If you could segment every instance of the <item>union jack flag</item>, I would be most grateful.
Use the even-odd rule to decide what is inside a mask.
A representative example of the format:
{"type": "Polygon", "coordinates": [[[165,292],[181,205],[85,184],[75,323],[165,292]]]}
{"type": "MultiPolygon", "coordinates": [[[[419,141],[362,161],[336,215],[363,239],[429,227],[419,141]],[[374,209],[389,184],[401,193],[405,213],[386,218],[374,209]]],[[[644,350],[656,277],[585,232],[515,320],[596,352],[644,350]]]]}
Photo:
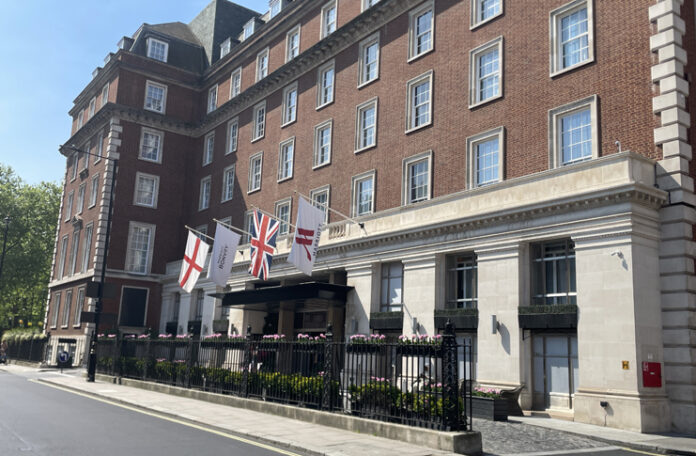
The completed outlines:
{"type": "Polygon", "coordinates": [[[271,266],[272,256],[276,246],[276,239],[280,224],[266,215],[255,210],[251,230],[251,261],[249,269],[249,273],[263,280],[266,280],[271,266]]]}

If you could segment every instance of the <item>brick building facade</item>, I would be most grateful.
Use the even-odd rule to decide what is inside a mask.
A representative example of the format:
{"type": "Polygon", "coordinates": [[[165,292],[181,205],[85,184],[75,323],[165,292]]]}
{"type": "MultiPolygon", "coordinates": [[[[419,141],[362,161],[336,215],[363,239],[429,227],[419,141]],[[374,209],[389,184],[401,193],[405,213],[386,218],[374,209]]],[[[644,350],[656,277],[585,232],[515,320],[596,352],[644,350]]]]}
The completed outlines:
{"type": "Polygon", "coordinates": [[[694,3],[671,0],[622,3],[587,0],[532,2],[501,0],[273,0],[264,16],[224,0],[214,0],[191,23],[145,24],[131,37],[124,37],[74,103],[72,135],[63,149],[68,161],[46,322],[55,349],[72,340],[79,363],[92,327],[79,321],[80,311],[94,307],[84,287],[100,276],[112,178],[115,182],[110,246],[106,256],[107,280],[118,287],[103,309],[125,333],[241,331],[250,324],[253,332],[317,332],[331,321],[341,337],[374,331],[388,334],[437,333],[447,317],[455,321],[460,339],[474,344],[477,355],[470,368],[480,384],[509,388],[522,386],[521,405],[582,421],[644,431],[696,429],[696,313],[693,226],[695,220],[690,137],[690,70],[695,61],[694,3]],[[214,217],[244,229],[255,206],[286,221],[268,282],[260,283],[248,274],[249,248],[240,247],[228,286],[223,290],[202,278],[192,294],[183,293],[177,284],[187,225],[214,234],[214,217]],[[330,211],[311,279],[285,262],[300,193],[355,219],[350,221],[330,211]],[[347,296],[263,300],[268,287],[285,287],[311,281],[343,285],[347,296]],[[661,387],[646,386],[643,371],[661,367],[661,387]],[[259,292],[248,303],[238,302],[240,293],[259,292]]]}

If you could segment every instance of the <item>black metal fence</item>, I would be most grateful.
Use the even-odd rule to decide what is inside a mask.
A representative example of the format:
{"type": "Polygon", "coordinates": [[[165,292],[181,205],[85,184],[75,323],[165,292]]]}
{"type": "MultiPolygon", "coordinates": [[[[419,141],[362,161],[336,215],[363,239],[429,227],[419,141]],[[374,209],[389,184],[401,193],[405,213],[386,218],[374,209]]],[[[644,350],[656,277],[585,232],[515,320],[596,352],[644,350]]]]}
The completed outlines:
{"type": "Polygon", "coordinates": [[[5,353],[9,360],[17,360],[31,362],[41,362],[44,360],[44,356],[48,339],[44,337],[35,338],[31,336],[24,338],[22,336],[5,340],[6,348],[5,353]]]}
{"type": "Polygon", "coordinates": [[[143,339],[114,337],[97,341],[97,370],[101,373],[244,397],[253,398],[336,412],[352,414],[373,419],[441,430],[470,430],[471,386],[467,369],[461,368],[471,361],[471,346],[457,345],[452,329],[435,343],[408,343],[371,340],[349,343],[333,341],[329,330],[326,339],[288,342],[269,339],[254,340],[250,335],[235,339],[143,339]]]}

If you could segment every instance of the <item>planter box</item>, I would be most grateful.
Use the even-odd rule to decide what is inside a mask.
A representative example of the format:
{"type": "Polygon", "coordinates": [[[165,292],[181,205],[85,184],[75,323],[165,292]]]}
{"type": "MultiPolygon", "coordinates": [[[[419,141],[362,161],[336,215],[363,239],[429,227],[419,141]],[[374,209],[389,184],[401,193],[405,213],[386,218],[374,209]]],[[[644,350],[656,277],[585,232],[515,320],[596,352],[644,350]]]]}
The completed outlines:
{"type": "Polygon", "coordinates": [[[374,312],[370,314],[369,328],[376,330],[397,330],[401,331],[403,327],[403,312],[374,312]]]}
{"type": "Polygon", "coordinates": [[[471,399],[472,408],[471,412],[473,417],[496,421],[507,421],[508,413],[508,403],[507,399],[497,398],[496,399],[490,398],[473,396],[471,399]]]}
{"type": "Polygon", "coordinates": [[[461,309],[436,309],[434,313],[435,327],[439,329],[444,329],[448,320],[451,322],[455,330],[476,330],[478,327],[478,309],[465,308],[461,309]]]}
{"type": "Polygon", "coordinates": [[[519,307],[518,314],[519,327],[523,329],[572,329],[577,328],[577,306],[571,305],[566,306],[527,306],[519,307]]]}

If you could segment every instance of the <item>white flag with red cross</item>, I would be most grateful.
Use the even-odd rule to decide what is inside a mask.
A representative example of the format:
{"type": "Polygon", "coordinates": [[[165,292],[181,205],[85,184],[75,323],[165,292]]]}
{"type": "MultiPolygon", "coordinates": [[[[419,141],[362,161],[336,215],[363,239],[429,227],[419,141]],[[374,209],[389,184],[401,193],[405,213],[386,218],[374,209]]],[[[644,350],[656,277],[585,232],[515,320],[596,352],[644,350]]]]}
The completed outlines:
{"type": "Polygon", "coordinates": [[[179,284],[183,290],[190,294],[194,287],[205,264],[206,257],[210,246],[189,230],[185,253],[179,278],[179,284]]]}
{"type": "Polygon", "coordinates": [[[292,247],[287,260],[294,265],[301,271],[310,276],[312,275],[312,270],[316,257],[321,231],[325,218],[325,212],[306,201],[304,198],[299,198],[298,207],[298,211],[295,234],[292,247]]]}

